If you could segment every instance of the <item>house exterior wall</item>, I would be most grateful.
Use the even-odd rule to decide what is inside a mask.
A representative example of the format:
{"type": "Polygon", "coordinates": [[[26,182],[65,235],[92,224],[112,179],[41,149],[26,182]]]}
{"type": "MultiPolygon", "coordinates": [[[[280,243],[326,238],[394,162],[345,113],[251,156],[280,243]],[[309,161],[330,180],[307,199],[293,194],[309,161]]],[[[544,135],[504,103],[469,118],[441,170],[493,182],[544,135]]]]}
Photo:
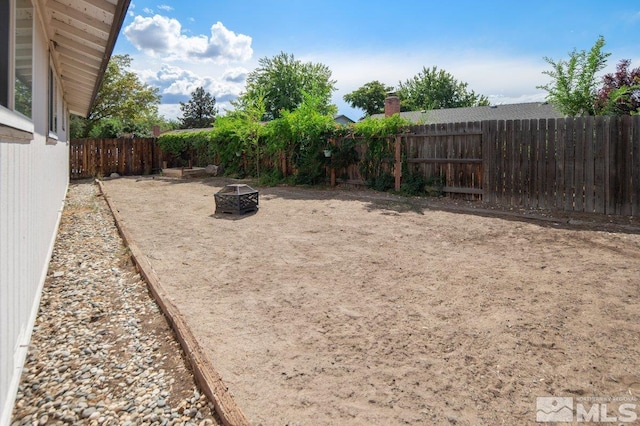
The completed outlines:
{"type": "Polygon", "coordinates": [[[32,120],[27,120],[6,108],[0,106],[0,426],[8,425],[39,304],[41,293],[54,243],[67,189],[69,172],[68,117],[59,86],[57,92],[58,129],[56,138],[49,137],[48,113],[49,73],[50,59],[47,40],[36,12],[34,19],[33,36],[33,67],[32,120]],[[27,123],[22,129],[16,128],[16,123],[27,123]]]}

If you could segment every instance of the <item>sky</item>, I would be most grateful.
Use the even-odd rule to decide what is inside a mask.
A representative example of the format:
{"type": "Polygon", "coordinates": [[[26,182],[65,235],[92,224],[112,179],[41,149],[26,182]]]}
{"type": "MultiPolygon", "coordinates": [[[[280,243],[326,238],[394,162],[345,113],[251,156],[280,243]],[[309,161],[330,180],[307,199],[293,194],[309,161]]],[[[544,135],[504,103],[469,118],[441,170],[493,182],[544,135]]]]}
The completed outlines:
{"type": "Polygon", "coordinates": [[[214,96],[221,112],[232,108],[229,102],[243,92],[247,75],[258,67],[260,58],[272,58],[284,52],[303,62],[321,63],[330,69],[336,88],[332,100],[339,112],[354,120],[362,118],[363,110],[352,108],[342,97],[374,79],[393,87],[414,77],[425,68],[437,67],[450,73],[457,81],[468,83],[468,89],[488,97],[492,104],[545,101],[546,91],[535,88],[551,81],[542,71],[551,69],[544,57],[554,60],[567,59],[572,50],[590,50],[600,35],[606,39],[605,52],[612,53],[603,72],[612,72],[621,59],[630,59],[633,68],[640,67],[640,2],[633,0],[531,0],[527,1],[453,0],[449,1],[413,0],[378,1],[320,0],[313,1],[285,0],[260,1],[248,0],[132,0],[113,54],[129,54],[133,59],[132,68],[143,82],[158,88],[162,97],[159,111],[167,120],[181,117],[179,103],[188,101],[192,91],[201,86],[214,96]]]}

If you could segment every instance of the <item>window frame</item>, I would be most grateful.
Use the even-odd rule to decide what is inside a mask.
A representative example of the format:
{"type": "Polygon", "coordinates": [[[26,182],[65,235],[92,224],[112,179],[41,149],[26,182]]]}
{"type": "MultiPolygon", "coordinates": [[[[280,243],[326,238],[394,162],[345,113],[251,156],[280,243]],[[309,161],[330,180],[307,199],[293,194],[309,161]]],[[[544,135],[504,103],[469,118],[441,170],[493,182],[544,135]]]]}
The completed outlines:
{"type": "MultiPolygon", "coordinates": [[[[31,87],[32,95],[32,106],[31,117],[28,117],[15,110],[15,89],[16,71],[15,60],[16,38],[16,0],[0,0],[0,11],[7,12],[2,14],[5,21],[0,21],[0,25],[8,22],[8,25],[2,25],[4,33],[0,33],[4,38],[0,38],[4,43],[0,49],[0,68],[0,84],[4,89],[3,96],[7,99],[0,99],[0,119],[0,127],[10,127],[30,134],[34,134],[33,109],[33,82],[31,87]]],[[[29,0],[34,10],[32,17],[32,43],[35,42],[35,7],[32,1],[29,0]]],[[[31,53],[32,69],[34,64],[34,50],[32,45],[31,53]]],[[[8,132],[2,131],[0,135],[8,132]]]]}

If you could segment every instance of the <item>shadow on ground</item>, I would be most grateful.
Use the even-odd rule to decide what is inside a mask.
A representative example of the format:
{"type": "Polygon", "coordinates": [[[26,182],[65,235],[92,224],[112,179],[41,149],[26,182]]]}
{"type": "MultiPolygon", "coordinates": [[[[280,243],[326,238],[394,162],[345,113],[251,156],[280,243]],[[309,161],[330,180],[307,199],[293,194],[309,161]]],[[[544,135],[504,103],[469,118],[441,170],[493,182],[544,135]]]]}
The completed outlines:
{"type": "MultiPolygon", "coordinates": [[[[411,212],[422,215],[428,210],[443,211],[458,214],[469,214],[537,224],[544,227],[575,230],[589,230],[635,234],[640,234],[640,217],[617,216],[592,213],[555,211],[538,209],[521,209],[484,204],[480,201],[471,201],[454,199],[447,197],[407,197],[388,192],[381,192],[368,189],[349,189],[340,187],[312,186],[287,186],[263,187],[254,179],[235,179],[227,177],[189,178],[170,178],[157,175],[122,177],[118,179],[132,179],[137,181],[152,180],[167,182],[173,185],[197,183],[211,187],[212,195],[226,185],[234,183],[244,183],[260,191],[261,200],[276,198],[296,200],[354,200],[363,202],[367,211],[380,211],[388,216],[411,212]]],[[[238,220],[257,214],[260,210],[243,215],[210,215],[218,219],[231,220],[238,220]]]]}

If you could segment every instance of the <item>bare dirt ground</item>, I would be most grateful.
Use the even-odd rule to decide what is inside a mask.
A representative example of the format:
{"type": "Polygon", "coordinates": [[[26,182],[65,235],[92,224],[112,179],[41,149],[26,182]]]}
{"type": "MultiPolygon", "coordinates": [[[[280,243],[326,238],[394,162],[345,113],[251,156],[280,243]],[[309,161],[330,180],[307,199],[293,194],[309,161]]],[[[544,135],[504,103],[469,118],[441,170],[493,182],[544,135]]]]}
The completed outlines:
{"type": "MultiPolygon", "coordinates": [[[[466,203],[400,197],[368,191],[328,190],[281,187],[260,189],[260,212],[242,217],[214,215],[214,194],[228,181],[223,179],[183,180],[122,178],[105,182],[106,191],[140,248],[145,252],[173,302],[178,306],[252,425],[482,424],[536,424],[536,396],[622,397],[635,403],[640,416],[640,225],[631,219],[602,217],[535,215],[545,220],[520,220],[520,215],[497,216],[466,203]]],[[[631,417],[616,411],[620,403],[610,402],[607,415],[630,421],[631,417]]]]}

